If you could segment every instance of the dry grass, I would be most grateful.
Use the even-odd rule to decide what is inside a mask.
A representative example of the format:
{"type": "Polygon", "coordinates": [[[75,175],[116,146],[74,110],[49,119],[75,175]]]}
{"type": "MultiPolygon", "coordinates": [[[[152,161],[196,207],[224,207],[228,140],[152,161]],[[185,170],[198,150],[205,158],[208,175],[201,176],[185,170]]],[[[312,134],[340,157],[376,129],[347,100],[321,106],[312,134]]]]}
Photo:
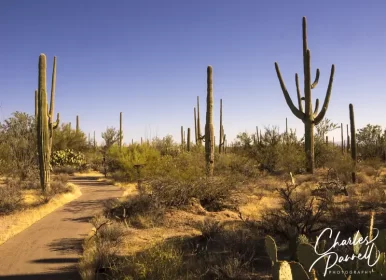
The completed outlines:
{"type": "MultiPolygon", "coordinates": [[[[76,186],[72,184],[69,184],[73,191],[68,193],[59,194],[52,198],[48,203],[31,208],[26,210],[18,211],[9,215],[4,216],[0,216],[0,223],[2,226],[0,229],[0,245],[9,239],[27,228],[33,224],[58,208],[63,205],[81,196],[81,190],[76,186]]],[[[28,205],[33,205],[39,202],[40,197],[35,190],[31,190],[24,193],[24,202],[28,205]]]]}

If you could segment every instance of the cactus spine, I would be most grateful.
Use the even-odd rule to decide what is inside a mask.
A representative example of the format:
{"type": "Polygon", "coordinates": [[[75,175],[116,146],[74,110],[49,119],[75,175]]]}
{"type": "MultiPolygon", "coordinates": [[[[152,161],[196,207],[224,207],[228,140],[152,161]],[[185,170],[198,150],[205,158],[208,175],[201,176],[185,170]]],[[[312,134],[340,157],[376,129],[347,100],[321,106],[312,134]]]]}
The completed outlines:
{"type": "Polygon", "coordinates": [[[191,133],[190,128],[188,128],[187,133],[187,151],[190,151],[190,141],[191,133]]]}
{"type": "Polygon", "coordinates": [[[122,125],[122,112],[120,112],[120,122],[119,137],[119,146],[121,149],[122,145],[123,136],[122,125]]]}
{"type": "Polygon", "coordinates": [[[48,108],[46,82],[46,56],[42,53],[39,57],[39,69],[38,92],[37,129],[37,137],[39,160],[40,182],[44,192],[50,192],[50,163],[52,143],[53,129],[57,128],[59,124],[59,114],[57,114],[57,121],[53,123],[54,105],[54,99],[56,80],[56,57],[54,57],[52,78],[51,93],[50,108],[48,108]]]}
{"type": "Polygon", "coordinates": [[[76,119],[76,133],[79,133],[80,128],[79,123],[79,117],[77,114],[76,119]]]}
{"type": "Polygon", "coordinates": [[[354,167],[353,166],[354,169],[352,173],[352,182],[355,183],[356,181],[356,173],[355,171],[357,159],[357,154],[356,135],[355,122],[354,113],[354,109],[352,104],[349,104],[350,123],[351,137],[351,156],[353,161],[354,167]]]}
{"type": "Polygon", "coordinates": [[[205,144],[206,162],[207,168],[206,166],[208,176],[212,176],[214,168],[214,136],[213,113],[213,79],[212,66],[208,66],[207,69],[207,107],[206,114],[205,137],[205,144]]]}
{"type": "Polygon", "coordinates": [[[320,122],[324,117],[328,108],[331,92],[335,68],[332,64],[328,87],[322,109],[318,114],[319,100],[317,98],[314,111],[312,109],[312,99],[311,90],[315,88],[318,83],[320,72],[317,68],[315,80],[311,84],[311,56],[309,48],[308,50],[306,17],[303,17],[303,55],[304,77],[304,97],[301,97],[298,74],[295,75],[295,79],[297,91],[298,105],[298,109],[294,104],[288,92],[284,82],[277,62],[275,62],[275,68],[280,84],[282,90],[287,103],[293,114],[298,118],[303,121],[305,128],[305,150],[307,161],[307,170],[310,174],[314,172],[314,126],[320,123],[320,122]],[[302,100],[305,100],[305,109],[303,110],[302,100]]]}

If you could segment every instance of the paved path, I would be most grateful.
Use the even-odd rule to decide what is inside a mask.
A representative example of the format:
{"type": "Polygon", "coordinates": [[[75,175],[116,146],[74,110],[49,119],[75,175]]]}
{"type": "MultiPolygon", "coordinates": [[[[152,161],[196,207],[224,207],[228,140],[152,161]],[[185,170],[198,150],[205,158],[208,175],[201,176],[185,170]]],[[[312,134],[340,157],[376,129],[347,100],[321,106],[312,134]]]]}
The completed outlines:
{"type": "Polygon", "coordinates": [[[107,199],[120,197],[123,192],[117,187],[102,182],[98,182],[96,177],[77,177],[71,181],[81,188],[82,195],[77,199],[59,208],[12,238],[0,246],[0,280],[8,279],[13,280],[80,280],[76,267],[78,261],[82,250],[82,242],[93,227],[88,221],[101,209],[102,202],[107,199]]]}

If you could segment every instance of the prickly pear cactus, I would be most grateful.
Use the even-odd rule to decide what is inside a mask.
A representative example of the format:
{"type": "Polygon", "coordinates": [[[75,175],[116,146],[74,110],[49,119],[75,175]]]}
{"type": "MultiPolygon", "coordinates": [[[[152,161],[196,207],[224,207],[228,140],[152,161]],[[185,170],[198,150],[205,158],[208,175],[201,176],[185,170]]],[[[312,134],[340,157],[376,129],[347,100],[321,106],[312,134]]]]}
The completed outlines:
{"type": "Polygon", "coordinates": [[[308,280],[310,279],[307,273],[301,264],[297,262],[289,262],[290,265],[293,278],[297,280],[308,280]]]}
{"type": "Polygon", "coordinates": [[[290,264],[286,261],[278,261],[280,262],[276,262],[273,267],[273,273],[272,271],[273,276],[273,280],[293,280],[290,264]]]}
{"type": "Polygon", "coordinates": [[[278,261],[277,254],[277,248],[275,240],[270,236],[268,234],[265,238],[265,245],[267,253],[271,260],[273,265],[278,261]]]}
{"type": "Polygon", "coordinates": [[[319,275],[319,272],[323,273],[324,271],[326,266],[326,262],[324,258],[320,259],[319,258],[320,256],[316,254],[315,250],[313,246],[309,244],[299,244],[297,251],[297,254],[299,261],[307,272],[310,273],[311,267],[313,264],[313,268],[318,272],[319,275]],[[314,265],[314,262],[318,259],[320,260],[317,261],[314,265]]]}
{"type": "Polygon", "coordinates": [[[354,235],[353,238],[353,243],[354,243],[353,247],[353,251],[355,255],[359,255],[358,254],[362,245],[360,243],[356,243],[361,237],[362,239],[362,236],[358,230],[354,235]]]}

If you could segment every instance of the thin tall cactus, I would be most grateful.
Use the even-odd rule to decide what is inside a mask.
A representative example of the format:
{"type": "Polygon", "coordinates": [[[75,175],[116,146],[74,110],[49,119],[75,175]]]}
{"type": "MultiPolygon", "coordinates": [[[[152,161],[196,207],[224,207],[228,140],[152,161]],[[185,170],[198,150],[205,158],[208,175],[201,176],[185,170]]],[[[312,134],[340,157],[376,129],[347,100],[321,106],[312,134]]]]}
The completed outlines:
{"type": "Polygon", "coordinates": [[[294,104],[289,94],[284,82],[277,62],[275,62],[275,68],[280,84],[282,90],[287,103],[293,114],[304,123],[305,131],[305,150],[307,161],[307,170],[310,174],[314,172],[314,126],[320,123],[320,122],[324,117],[328,108],[330,98],[335,68],[332,64],[329,82],[323,106],[320,112],[318,114],[319,99],[316,99],[315,109],[312,108],[312,99],[311,90],[315,88],[318,83],[320,72],[317,68],[315,80],[311,84],[311,56],[309,48],[308,50],[306,17],[303,17],[303,57],[304,79],[304,97],[301,97],[298,74],[295,75],[295,79],[297,91],[298,105],[298,109],[294,104]],[[303,109],[302,99],[305,101],[305,109],[303,109]]]}
{"type": "Polygon", "coordinates": [[[357,154],[356,135],[355,122],[354,113],[354,109],[352,104],[349,104],[350,123],[351,137],[351,156],[353,161],[354,167],[353,166],[354,169],[352,173],[352,182],[355,183],[356,181],[356,173],[355,171],[357,159],[357,154]]]}
{"type": "Polygon", "coordinates": [[[350,142],[349,129],[349,125],[348,124],[346,125],[347,131],[347,153],[349,153],[350,149],[350,142]]]}
{"type": "Polygon", "coordinates": [[[201,133],[200,115],[199,98],[199,96],[197,96],[197,135],[198,145],[200,145],[201,147],[202,143],[203,137],[201,133]]]}
{"type": "Polygon", "coordinates": [[[205,146],[206,162],[207,176],[213,176],[214,166],[214,136],[213,113],[213,73],[212,66],[208,66],[207,69],[207,107],[206,114],[205,137],[205,146]]]}
{"type": "Polygon", "coordinates": [[[39,57],[39,66],[38,93],[37,124],[36,128],[37,130],[37,142],[39,159],[40,183],[43,191],[48,193],[51,189],[50,182],[50,171],[51,167],[50,164],[52,145],[53,130],[57,128],[59,124],[59,114],[58,112],[56,122],[53,121],[54,109],[54,100],[56,80],[56,57],[54,57],[52,78],[50,107],[48,108],[46,81],[46,56],[42,53],[39,57]]]}
{"type": "Polygon", "coordinates": [[[220,132],[219,143],[219,153],[221,153],[223,149],[222,150],[224,143],[224,132],[222,116],[223,116],[222,111],[222,99],[220,99],[220,129],[219,134],[220,132]]]}
{"type": "Polygon", "coordinates": [[[190,145],[191,139],[190,141],[191,133],[190,127],[189,129],[188,127],[187,134],[187,151],[190,151],[190,145]]]}
{"type": "Polygon", "coordinates": [[[123,138],[122,123],[122,112],[120,112],[120,121],[119,136],[119,146],[121,149],[122,145],[123,138]]]}
{"type": "Polygon", "coordinates": [[[197,145],[198,141],[198,137],[197,124],[196,112],[196,108],[194,106],[194,123],[195,129],[194,127],[195,131],[195,142],[197,145]]]}

